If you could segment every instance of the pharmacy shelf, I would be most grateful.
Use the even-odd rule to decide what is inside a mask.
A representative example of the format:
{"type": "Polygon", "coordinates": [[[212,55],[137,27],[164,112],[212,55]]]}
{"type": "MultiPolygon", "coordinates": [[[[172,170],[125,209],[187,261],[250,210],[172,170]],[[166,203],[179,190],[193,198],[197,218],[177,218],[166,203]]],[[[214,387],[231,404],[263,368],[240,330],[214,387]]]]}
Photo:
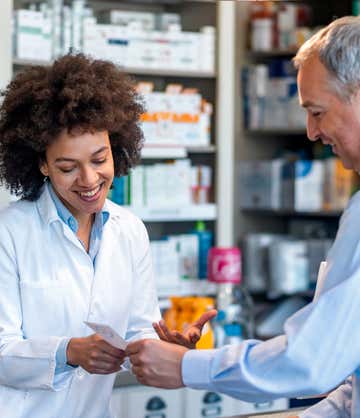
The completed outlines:
{"type": "Polygon", "coordinates": [[[214,221],[217,217],[217,208],[215,204],[209,204],[202,204],[179,207],[161,207],[157,208],[153,207],[138,207],[126,206],[130,211],[146,222],[172,222],[195,221],[200,219],[206,221],[214,221]]]}
{"type": "Polygon", "coordinates": [[[325,211],[327,210],[319,211],[305,211],[283,210],[259,209],[241,209],[243,213],[247,214],[263,216],[273,216],[296,217],[311,217],[318,218],[316,217],[336,218],[341,216],[342,211],[325,211]]]}
{"type": "Polygon", "coordinates": [[[278,136],[276,135],[283,136],[291,135],[294,136],[302,136],[306,135],[306,129],[304,128],[274,128],[270,129],[266,128],[260,128],[258,129],[247,129],[243,132],[248,135],[259,136],[269,137],[270,136],[278,136]]]}
{"type": "MultiPolygon", "coordinates": [[[[215,72],[197,71],[178,70],[168,69],[148,68],[126,67],[120,67],[124,72],[135,75],[141,75],[165,77],[188,78],[205,78],[214,79],[216,76],[215,72]]],[[[47,61],[13,58],[13,66],[27,66],[34,65],[47,66],[51,65],[51,62],[47,61]]]]}
{"type": "Polygon", "coordinates": [[[148,145],[150,146],[145,145],[142,149],[141,154],[142,159],[163,159],[161,158],[169,159],[186,158],[190,154],[215,154],[216,150],[215,146],[208,146],[188,147],[180,146],[148,145]]]}
{"type": "Polygon", "coordinates": [[[205,279],[179,279],[178,284],[168,288],[163,288],[165,287],[158,288],[158,298],[167,298],[174,295],[179,296],[201,296],[216,295],[217,289],[217,285],[205,279]]]}
{"type": "MultiPolygon", "coordinates": [[[[145,5],[153,4],[168,5],[180,5],[183,3],[216,3],[217,0],[87,0],[93,3],[111,3],[115,4],[120,1],[124,3],[136,4],[145,5]]],[[[26,0],[27,2],[31,3],[35,2],[32,0],[26,0]]]]}
{"type": "Polygon", "coordinates": [[[297,49],[272,49],[274,50],[264,51],[254,51],[248,50],[246,54],[249,59],[264,59],[276,57],[290,57],[295,55],[297,51],[297,49]]]}

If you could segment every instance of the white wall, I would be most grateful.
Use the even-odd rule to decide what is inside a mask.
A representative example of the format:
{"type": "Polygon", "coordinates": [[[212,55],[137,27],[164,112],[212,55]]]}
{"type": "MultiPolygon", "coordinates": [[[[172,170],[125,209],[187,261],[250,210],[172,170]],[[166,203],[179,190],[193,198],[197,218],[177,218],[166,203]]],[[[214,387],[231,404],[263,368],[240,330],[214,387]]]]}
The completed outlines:
{"type": "MultiPolygon", "coordinates": [[[[11,19],[13,7],[13,0],[0,0],[0,90],[4,88],[7,85],[11,78],[12,72],[12,50],[11,27],[11,19]]],[[[10,196],[7,191],[0,187],[0,208],[7,204],[9,201],[10,196]]]]}
{"type": "Polygon", "coordinates": [[[13,3],[12,0],[0,0],[0,40],[1,38],[0,47],[0,89],[4,88],[10,80],[12,71],[12,65],[11,61],[12,57],[11,50],[12,52],[11,33],[11,20],[13,3]]]}

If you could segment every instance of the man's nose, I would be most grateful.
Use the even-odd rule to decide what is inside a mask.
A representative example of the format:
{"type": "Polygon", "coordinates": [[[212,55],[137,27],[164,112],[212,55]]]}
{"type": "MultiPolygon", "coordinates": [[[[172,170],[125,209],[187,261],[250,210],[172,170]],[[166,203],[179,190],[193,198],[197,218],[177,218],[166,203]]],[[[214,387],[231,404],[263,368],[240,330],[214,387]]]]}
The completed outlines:
{"type": "Polygon", "coordinates": [[[321,137],[321,133],[317,126],[317,125],[309,116],[307,119],[307,136],[310,141],[316,141],[320,139],[321,137]]]}

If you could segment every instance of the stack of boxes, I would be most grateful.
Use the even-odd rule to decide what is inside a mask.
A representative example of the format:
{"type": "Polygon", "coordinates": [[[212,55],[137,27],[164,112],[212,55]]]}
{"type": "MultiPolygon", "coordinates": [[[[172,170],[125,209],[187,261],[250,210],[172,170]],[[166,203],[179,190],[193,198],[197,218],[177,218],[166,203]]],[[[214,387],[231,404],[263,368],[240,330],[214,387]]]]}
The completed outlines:
{"type": "Polygon", "coordinates": [[[290,60],[282,59],[272,59],[269,64],[257,64],[246,66],[242,70],[243,106],[245,126],[250,129],[270,129],[305,128],[306,124],[306,117],[305,112],[299,105],[295,70],[290,60]]]}
{"type": "Polygon", "coordinates": [[[344,169],[339,159],[334,157],[323,160],[306,160],[288,161],[284,159],[249,161],[240,162],[239,179],[241,198],[241,208],[246,209],[286,210],[318,212],[316,211],[340,211],[344,209],[351,195],[357,187],[358,177],[353,171],[344,169]]]}
{"type": "Polygon", "coordinates": [[[85,0],[73,0],[71,7],[63,5],[63,0],[52,0],[39,4],[38,9],[24,10],[18,10],[14,12],[14,56],[19,59],[42,60],[49,61],[70,50],[81,51],[96,58],[110,60],[121,66],[135,68],[208,72],[213,73],[215,69],[215,28],[210,26],[202,27],[199,32],[182,32],[180,15],[172,13],[157,14],[132,11],[112,10],[101,15],[101,24],[95,17],[91,8],[85,6],[85,0]]]}
{"type": "Polygon", "coordinates": [[[205,146],[210,145],[212,105],[204,100],[200,94],[194,89],[183,89],[181,85],[169,85],[164,92],[153,92],[151,87],[145,91],[139,86],[139,92],[141,93],[145,103],[146,111],[141,118],[141,125],[145,137],[146,145],[184,146],[191,147],[205,146]]]}
{"type": "Polygon", "coordinates": [[[109,195],[112,200],[121,205],[129,205],[136,208],[148,207],[153,208],[183,207],[195,204],[205,204],[209,203],[212,190],[211,167],[203,165],[199,166],[191,166],[190,159],[180,159],[172,162],[147,165],[140,165],[131,171],[129,176],[114,179],[113,187],[109,195]]]}

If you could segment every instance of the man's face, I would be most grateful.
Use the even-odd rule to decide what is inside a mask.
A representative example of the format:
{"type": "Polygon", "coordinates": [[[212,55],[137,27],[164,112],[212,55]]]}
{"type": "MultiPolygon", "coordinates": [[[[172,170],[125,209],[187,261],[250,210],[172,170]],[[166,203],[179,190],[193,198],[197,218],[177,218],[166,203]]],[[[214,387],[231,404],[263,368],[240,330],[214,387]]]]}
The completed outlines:
{"type": "Polygon", "coordinates": [[[324,66],[317,57],[313,57],[301,66],[298,73],[298,84],[300,105],[306,109],[307,113],[307,136],[311,141],[321,140],[323,144],[328,144],[332,146],[332,150],[342,161],[345,168],[351,169],[360,170],[360,91],[354,96],[350,102],[341,99],[332,89],[328,72],[324,66]]]}
{"type": "Polygon", "coordinates": [[[79,219],[100,211],[104,204],[109,189],[112,183],[114,174],[114,166],[110,142],[108,132],[104,132],[86,133],[70,136],[67,132],[63,132],[46,150],[46,161],[41,164],[40,168],[43,174],[49,177],[54,190],[60,199],[75,217],[79,219]]]}

